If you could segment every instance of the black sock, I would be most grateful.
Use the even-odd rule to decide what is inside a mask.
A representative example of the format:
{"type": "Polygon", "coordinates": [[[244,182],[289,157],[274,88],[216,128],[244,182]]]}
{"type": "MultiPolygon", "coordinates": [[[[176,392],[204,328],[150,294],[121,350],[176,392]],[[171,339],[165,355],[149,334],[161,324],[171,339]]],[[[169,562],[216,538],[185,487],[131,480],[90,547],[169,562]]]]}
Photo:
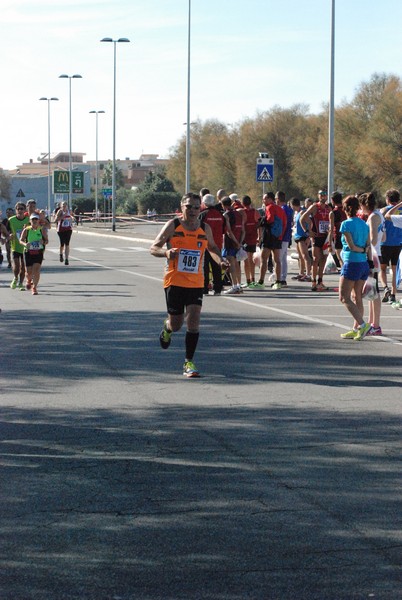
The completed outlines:
{"type": "Polygon", "coordinates": [[[191,361],[193,358],[197,345],[199,337],[199,332],[195,333],[186,331],[185,341],[186,355],[186,360],[191,361]]]}

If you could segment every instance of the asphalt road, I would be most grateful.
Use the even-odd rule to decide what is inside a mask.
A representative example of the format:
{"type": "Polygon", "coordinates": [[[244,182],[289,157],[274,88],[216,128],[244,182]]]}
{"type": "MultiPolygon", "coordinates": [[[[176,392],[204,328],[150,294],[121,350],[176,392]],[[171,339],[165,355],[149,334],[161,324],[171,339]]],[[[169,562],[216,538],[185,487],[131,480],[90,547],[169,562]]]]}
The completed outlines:
{"type": "MultiPolygon", "coordinates": [[[[293,283],[287,290],[247,292],[240,297],[207,297],[204,301],[201,335],[195,361],[203,376],[198,380],[183,379],[184,333],[175,334],[170,350],[161,351],[157,339],[166,310],[161,283],[163,261],[150,256],[147,249],[160,224],[144,224],[135,230],[121,229],[117,232],[86,226],[73,235],[70,267],[59,263],[56,236],[52,230],[37,297],[9,288],[10,272],[3,266],[0,271],[1,343],[0,444],[0,600],[246,600],[337,600],[401,598],[401,400],[402,312],[383,306],[383,338],[368,338],[361,343],[339,339],[351,322],[335,293],[312,294],[307,284],[293,283]]],[[[327,278],[335,288],[336,276],[327,278]]]]}

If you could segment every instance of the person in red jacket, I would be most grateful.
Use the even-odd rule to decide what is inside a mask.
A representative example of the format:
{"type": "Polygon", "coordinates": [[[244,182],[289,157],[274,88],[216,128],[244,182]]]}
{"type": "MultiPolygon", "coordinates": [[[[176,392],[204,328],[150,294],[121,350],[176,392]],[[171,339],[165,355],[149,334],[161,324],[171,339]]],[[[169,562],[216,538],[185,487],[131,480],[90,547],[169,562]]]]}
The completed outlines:
{"type": "Polygon", "coordinates": [[[253,287],[253,289],[265,289],[264,281],[269,257],[273,252],[276,281],[271,287],[275,290],[281,289],[281,263],[280,259],[282,244],[282,238],[287,226],[287,217],[285,211],[275,203],[275,195],[272,191],[263,195],[263,202],[265,206],[265,216],[262,220],[261,247],[261,259],[260,276],[259,280],[253,287]]]}
{"type": "MultiPolygon", "coordinates": [[[[222,248],[224,225],[224,218],[222,214],[216,207],[216,202],[215,197],[211,194],[205,194],[202,198],[202,203],[206,208],[200,215],[200,219],[201,223],[206,223],[210,226],[216,246],[220,249],[222,248]]],[[[222,272],[220,266],[211,256],[207,249],[204,256],[204,294],[208,294],[209,290],[210,272],[212,271],[213,290],[212,295],[221,295],[222,289],[222,272]]]]}

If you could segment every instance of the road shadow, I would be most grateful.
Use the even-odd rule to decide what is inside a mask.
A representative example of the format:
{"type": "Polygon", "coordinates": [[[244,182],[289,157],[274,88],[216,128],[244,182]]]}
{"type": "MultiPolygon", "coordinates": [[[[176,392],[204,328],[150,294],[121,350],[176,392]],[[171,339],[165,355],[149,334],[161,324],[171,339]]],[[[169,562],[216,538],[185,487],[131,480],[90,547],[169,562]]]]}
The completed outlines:
{"type": "MultiPolygon", "coordinates": [[[[166,352],[160,349],[158,338],[165,314],[151,311],[101,311],[72,312],[50,311],[39,314],[34,310],[2,312],[3,336],[3,354],[2,371],[4,378],[3,393],[35,382],[42,392],[50,393],[70,380],[115,378],[131,380],[138,377],[145,381],[162,382],[169,381],[169,374],[177,372],[184,358],[184,332],[174,334],[171,346],[166,352]],[[21,369],[21,356],[30,368],[21,369]],[[30,360],[25,361],[28,351],[30,360]]],[[[339,339],[337,329],[332,335],[312,340],[309,331],[314,331],[315,325],[275,314],[273,320],[248,317],[245,328],[239,316],[204,314],[197,357],[210,381],[221,387],[229,382],[238,386],[274,381],[278,382],[308,384],[333,388],[379,388],[383,394],[387,388],[400,388],[400,355],[381,351],[382,344],[377,340],[367,339],[362,343],[339,339]]],[[[125,294],[117,291],[117,297],[125,294]]]]}
{"type": "Polygon", "coordinates": [[[1,548],[0,595],[3,600],[56,598],[109,600],[190,599],[230,600],[259,599],[346,600],[368,598],[400,598],[400,542],[397,529],[400,524],[400,472],[397,451],[401,420],[380,413],[345,413],[270,405],[261,408],[197,406],[174,405],[161,407],[79,410],[3,407],[1,425],[1,548]]]}

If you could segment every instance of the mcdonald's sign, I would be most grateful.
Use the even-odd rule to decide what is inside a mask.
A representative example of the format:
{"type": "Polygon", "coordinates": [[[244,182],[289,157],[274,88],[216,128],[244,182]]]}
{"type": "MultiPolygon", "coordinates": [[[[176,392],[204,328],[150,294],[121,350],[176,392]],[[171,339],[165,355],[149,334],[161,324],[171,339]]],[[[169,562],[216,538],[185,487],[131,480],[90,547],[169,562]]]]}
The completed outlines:
{"type": "Polygon", "coordinates": [[[69,171],[53,171],[53,193],[69,194],[69,171]]]}
{"type": "MultiPolygon", "coordinates": [[[[69,171],[53,171],[53,194],[69,194],[69,171]]],[[[84,188],[84,172],[80,171],[72,171],[72,193],[77,194],[83,194],[84,188]]]]}

